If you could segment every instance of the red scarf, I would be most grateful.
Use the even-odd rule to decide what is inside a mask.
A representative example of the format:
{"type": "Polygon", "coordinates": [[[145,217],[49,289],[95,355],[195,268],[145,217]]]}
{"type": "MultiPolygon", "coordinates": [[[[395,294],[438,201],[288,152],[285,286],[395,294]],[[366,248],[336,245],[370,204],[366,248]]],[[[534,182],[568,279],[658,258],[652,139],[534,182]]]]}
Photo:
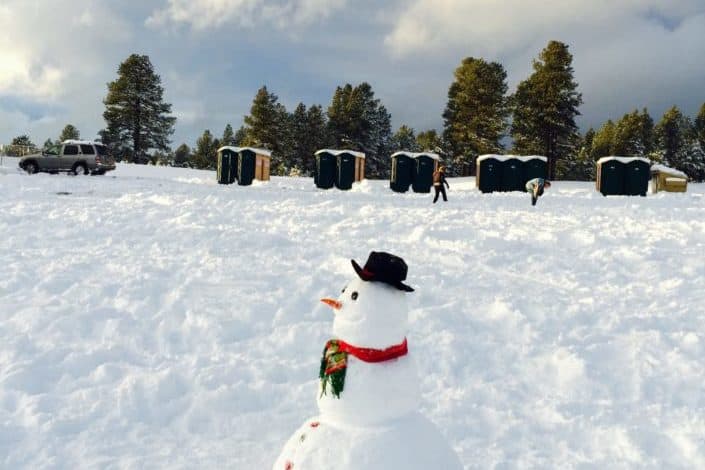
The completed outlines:
{"type": "Polygon", "coordinates": [[[346,372],[347,362],[347,355],[350,354],[362,361],[370,363],[378,363],[388,361],[406,355],[408,352],[406,337],[402,343],[383,349],[363,348],[354,346],[341,340],[334,339],[327,342],[323,352],[319,374],[322,386],[321,395],[325,395],[329,384],[331,386],[333,395],[338,398],[343,390],[346,372]]]}
{"type": "Polygon", "coordinates": [[[408,352],[407,341],[405,337],[402,343],[383,349],[378,349],[358,347],[352,345],[341,340],[336,340],[340,351],[348,353],[365,362],[372,363],[378,363],[394,359],[406,355],[408,352]]]}

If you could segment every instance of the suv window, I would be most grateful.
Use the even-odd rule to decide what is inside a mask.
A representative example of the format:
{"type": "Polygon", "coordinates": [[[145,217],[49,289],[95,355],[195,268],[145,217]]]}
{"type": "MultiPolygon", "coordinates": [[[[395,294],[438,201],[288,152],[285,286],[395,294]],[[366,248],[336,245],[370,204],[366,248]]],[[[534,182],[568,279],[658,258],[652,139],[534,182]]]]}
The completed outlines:
{"type": "Polygon", "coordinates": [[[108,153],[108,151],[106,147],[102,145],[95,145],[96,150],[98,155],[103,156],[107,155],[108,153]]]}
{"type": "Polygon", "coordinates": [[[93,155],[94,153],[93,147],[92,145],[84,144],[80,144],[81,152],[84,155],[93,155]]]}
{"type": "Polygon", "coordinates": [[[65,145],[64,148],[63,155],[78,155],[78,146],[76,145],[65,145]]]}
{"type": "Polygon", "coordinates": [[[54,145],[45,150],[45,154],[48,155],[57,156],[61,154],[61,146],[59,145],[54,145]]]}

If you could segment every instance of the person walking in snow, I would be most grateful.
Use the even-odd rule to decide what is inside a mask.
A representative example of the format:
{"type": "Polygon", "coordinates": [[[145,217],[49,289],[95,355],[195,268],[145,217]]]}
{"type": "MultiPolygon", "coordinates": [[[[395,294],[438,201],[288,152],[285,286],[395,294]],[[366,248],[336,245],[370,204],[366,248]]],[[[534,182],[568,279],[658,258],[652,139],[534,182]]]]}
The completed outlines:
{"type": "Polygon", "coordinates": [[[449,185],[445,177],[445,166],[441,165],[433,174],[433,184],[435,192],[433,203],[436,203],[440,194],[442,194],[444,202],[448,200],[445,189],[447,186],[449,189],[449,185]]]}
{"type": "Polygon", "coordinates": [[[527,192],[531,193],[532,206],[535,206],[538,199],[543,194],[545,189],[551,188],[551,183],[543,178],[535,178],[528,181],[525,187],[527,192]]]}

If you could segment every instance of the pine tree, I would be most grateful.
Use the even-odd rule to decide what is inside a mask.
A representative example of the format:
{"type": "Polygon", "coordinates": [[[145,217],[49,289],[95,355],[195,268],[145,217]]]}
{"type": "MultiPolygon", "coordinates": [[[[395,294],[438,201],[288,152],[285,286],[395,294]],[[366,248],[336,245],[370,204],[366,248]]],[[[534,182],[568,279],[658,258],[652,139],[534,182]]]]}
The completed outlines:
{"type": "Polygon", "coordinates": [[[596,134],[595,130],[591,126],[586,133],[583,138],[583,144],[580,150],[587,152],[588,155],[590,155],[592,150],[593,144],[596,134]]]}
{"type": "Polygon", "coordinates": [[[183,167],[188,165],[188,163],[191,159],[191,149],[187,144],[183,143],[174,151],[174,165],[179,167],[183,167]]]}
{"type": "Polygon", "coordinates": [[[705,150],[696,138],[689,138],[685,147],[682,149],[677,157],[680,165],[680,169],[688,175],[693,181],[700,182],[705,181],[705,150]]]}
{"type": "MultiPolygon", "coordinates": [[[[383,105],[378,105],[377,109],[371,113],[371,123],[370,142],[365,151],[366,155],[370,155],[366,161],[366,168],[369,168],[370,176],[374,178],[389,178],[391,171],[391,160],[390,155],[393,153],[391,115],[383,105]]],[[[375,100],[378,104],[380,100],[375,100]]]]}
{"type": "Polygon", "coordinates": [[[686,145],[686,135],[690,130],[686,118],[676,106],[672,106],[663,116],[655,130],[658,149],[661,153],[664,163],[669,166],[676,168],[679,166],[678,157],[680,153],[686,145]]]}
{"type": "Polygon", "coordinates": [[[249,115],[244,117],[245,131],[244,145],[268,149],[272,151],[271,170],[273,174],[282,175],[286,170],[286,162],[284,156],[286,150],[286,143],[289,121],[289,116],[284,106],[278,102],[278,96],[268,91],[265,85],[257,91],[249,115]]]}
{"type": "Polygon", "coordinates": [[[296,173],[311,176],[315,170],[315,162],[314,155],[316,151],[328,146],[329,141],[326,117],[320,105],[314,105],[307,109],[303,103],[299,103],[291,117],[291,144],[293,151],[290,159],[292,171],[296,173]]]}
{"type": "MultiPolygon", "coordinates": [[[[334,93],[330,104],[327,111],[328,119],[329,131],[333,141],[333,146],[338,147],[351,143],[352,138],[352,134],[357,133],[357,129],[353,127],[352,123],[353,119],[353,113],[349,105],[351,95],[352,95],[353,86],[347,83],[344,87],[337,87],[334,93]]],[[[361,112],[356,113],[361,115],[361,112]]]]}
{"type": "Polygon", "coordinates": [[[20,146],[30,148],[36,148],[35,144],[32,141],[28,135],[24,134],[16,137],[12,139],[11,145],[16,146],[20,146]]]}
{"type": "Polygon", "coordinates": [[[694,128],[696,135],[696,137],[702,149],[705,149],[705,102],[701,108],[694,122],[694,128]]]}
{"type": "Polygon", "coordinates": [[[67,140],[80,140],[80,132],[76,127],[71,124],[67,124],[62,131],[58,139],[58,142],[63,142],[67,140]]]}
{"type": "Polygon", "coordinates": [[[496,62],[489,63],[482,59],[469,57],[463,60],[460,66],[454,72],[455,79],[448,90],[448,102],[443,114],[444,122],[444,138],[454,158],[454,163],[459,166],[469,166],[473,172],[476,157],[482,154],[503,152],[501,140],[506,134],[509,111],[507,93],[507,75],[503,66],[496,62]]]}
{"type": "Polygon", "coordinates": [[[225,128],[223,134],[222,138],[220,141],[221,146],[235,146],[235,135],[232,126],[228,123],[225,128]]]}
{"type": "Polygon", "coordinates": [[[307,127],[306,133],[308,146],[303,152],[304,160],[304,169],[307,175],[312,176],[315,170],[315,157],[314,155],[316,151],[325,148],[330,147],[332,143],[328,128],[328,124],[326,115],[321,105],[312,105],[308,110],[306,119],[307,127]]]}
{"type": "Polygon", "coordinates": [[[649,155],[653,152],[655,147],[654,136],[654,122],[647,109],[648,108],[643,108],[641,115],[640,113],[641,131],[641,142],[643,146],[644,150],[643,151],[644,155],[649,155]]]}
{"type": "Polygon", "coordinates": [[[191,158],[191,162],[193,167],[201,169],[216,169],[217,147],[217,143],[214,139],[210,130],[205,130],[201,137],[198,138],[195,149],[191,158]]]}
{"type": "Polygon", "coordinates": [[[309,136],[307,135],[308,127],[308,111],[305,104],[299,103],[292,114],[290,127],[292,147],[293,145],[292,154],[289,162],[291,169],[299,173],[305,172],[306,161],[307,157],[307,152],[310,152],[310,147],[309,136]]]}
{"type": "Polygon", "coordinates": [[[247,136],[247,131],[245,127],[246,126],[241,126],[236,132],[234,136],[234,146],[244,146],[247,136]]]}
{"type": "Polygon", "coordinates": [[[615,138],[616,127],[612,120],[608,120],[595,134],[592,139],[592,143],[590,151],[590,155],[593,160],[596,161],[600,158],[613,155],[613,145],[615,138]]]}
{"type": "Polygon", "coordinates": [[[364,82],[354,88],[350,83],[342,87],[337,87],[328,110],[328,120],[331,142],[334,147],[359,151],[366,153],[365,174],[373,178],[387,178],[391,167],[389,156],[391,145],[391,116],[380,100],[375,98],[372,88],[368,83],[364,82]]]}
{"type": "Polygon", "coordinates": [[[593,145],[596,135],[594,129],[590,128],[583,137],[579,146],[579,151],[566,157],[557,163],[557,175],[559,179],[581,181],[589,181],[594,180],[595,174],[595,160],[592,156],[593,150],[593,145]]]}
{"type": "Polygon", "coordinates": [[[534,71],[530,77],[520,83],[512,99],[514,113],[511,134],[514,140],[515,150],[520,153],[545,155],[549,160],[549,178],[555,178],[557,161],[576,151],[574,142],[579,142],[578,128],[574,120],[580,114],[578,108],[582,102],[582,95],[577,92],[578,85],[574,80],[572,62],[572,58],[567,45],[557,41],[551,41],[533,64],[534,71]]]}
{"type": "Polygon", "coordinates": [[[444,153],[444,142],[435,129],[425,131],[421,132],[417,135],[417,143],[421,151],[425,151],[437,153],[444,153]]]}
{"type": "Polygon", "coordinates": [[[157,150],[150,155],[149,164],[157,166],[173,166],[174,160],[174,154],[171,152],[165,152],[157,150]]]}
{"type": "Polygon", "coordinates": [[[645,124],[641,115],[636,109],[632,113],[626,114],[619,120],[615,126],[611,151],[611,155],[628,156],[645,156],[648,152],[649,142],[644,142],[645,136],[645,124]]]}
{"type": "Polygon", "coordinates": [[[155,72],[148,56],[132,54],[118,67],[118,79],[108,84],[108,93],[104,101],[106,109],[103,115],[107,125],[106,129],[100,133],[103,143],[109,146],[115,156],[119,158],[129,154],[134,161],[143,162],[150,149],[169,151],[169,138],[173,131],[176,118],[168,115],[171,111],[171,105],[163,101],[163,90],[160,77],[155,72]]]}
{"type": "Polygon", "coordinates": [[[392,137],[392,146],[394,151],[402,151],[417,152],[421,150],[419,145],[413,128],[403,124],[392,137]]]}
{"type": "Polygon", "coordinates": [[[37,150],[35,144],[33,143],[28,135],[21,135],[16,137],[12,139],[11,145],[6,148],[5,153],[8,156],[23,156],[34,152],[37,150]]]}
{"type": "Polygon", "coordinates": [[[44,143],[42,147],[43,150],[46,150],[55,145],[51,138],[48,138],[44,143]]]}
{"type": "Polygon", "coordinates": [[[116,123],[110,123],[106,128],[99,131],[99,140],[108,147],[115,160],[119,162],[125,160],[129,160],[132,153],[128,140],[122,140],[116,123]]]}
{"type": "Polygon", "coordinates": [[[684,172],[692,179],[696,181],[705,181],[705,152],[698,139],[697,126],[675,106],[666,112],[655,129],[655,133],[658,150],[658,154],[662,155],[664,164],[684,172]]]}

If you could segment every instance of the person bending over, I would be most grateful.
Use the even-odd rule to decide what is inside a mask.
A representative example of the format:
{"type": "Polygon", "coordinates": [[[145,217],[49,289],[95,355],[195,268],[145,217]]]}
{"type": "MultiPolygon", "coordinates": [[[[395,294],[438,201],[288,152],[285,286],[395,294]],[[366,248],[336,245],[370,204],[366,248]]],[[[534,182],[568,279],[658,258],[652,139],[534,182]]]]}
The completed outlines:
{"type": "Polygon", "coordinates": [[[539,197],[543,195],[545,189],[551,188],[551,183],[543,178],[535,178],[528,181],[525,187],[527,192],[531,193],[532,206],[535,206],[537,201],[539,197]]]}

